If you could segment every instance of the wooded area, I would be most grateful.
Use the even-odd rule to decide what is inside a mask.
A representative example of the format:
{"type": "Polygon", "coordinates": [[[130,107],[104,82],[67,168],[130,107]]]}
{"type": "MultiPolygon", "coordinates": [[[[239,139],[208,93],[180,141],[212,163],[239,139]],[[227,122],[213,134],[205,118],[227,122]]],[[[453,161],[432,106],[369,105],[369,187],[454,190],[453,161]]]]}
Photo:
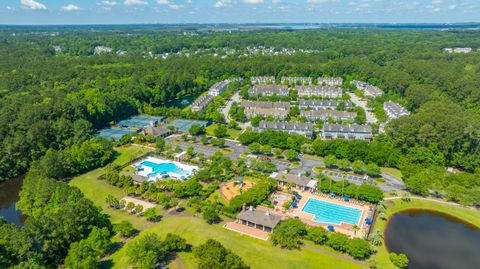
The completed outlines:
{"type": "MultiPolygon", "coordinates": [[[[138,113],[166,114],[192,118],[206,117],[201,113],[194,115],[174,107],[180,99],[198,95],[215,82],[230,76],[273,75],[336,76],[367,81],[385,90],[387,94],[404,103],[414,113],[387,124],[385,136],[380,136],[369,147],[377,145],[401,157],[370,161],[400,167],[404,173],[407,185],[413,192],[424,193],[418,186],[426,186],[432,189],[450,188],[456,192],[469,192],[468,204],[478,196],[480,182],[478,174],[470,175],[468,180],[451,180],[448,175],[426,177],[421,174],[431,174],[446,166],[453,166],[472,173],[480,164],[480,79],[480,54],[447,54],[442,52],[442,47],[453,46],[480,47],[480,37],[476,31],[426,31],[336,30],[235,32],[231,33],[207,33],[191,36],[174,32],[156,33],[147,31],[131,33],[121,31],[116,33],[79,31],[67,32],[52,35],[24,33],[15,36],[4,30],[0,38],[0,125],[0,179],[4,180],[27,171],[32,161],[37,160],[49,151],[61,152],[69,167],[59,178],[89,169],[83,163],[90,158],[97,156],[88,145],[95,142],[83,143],[91,138],[94,131],[110,123],[138,113]],[[319,53],[307,54],[299,52],[292,55],[240,57],[236,54],[223,58],[202,54],[153,59],[141,55],[211,48],[228,48],[241,49],[247,46],[272,46],[276,48],[315,49],[319,53]],[[94,48],[99,45],[112,47],[113,53],[93,55],[94,48]],[[62,52],[54,52],[52,45],[60,45],[62,52]],[[127,55],[115,55],[116,50],[125,50],[127,55]]],[[[356,160],[355,156],[332,153],[338,157],[356,160]]]]}

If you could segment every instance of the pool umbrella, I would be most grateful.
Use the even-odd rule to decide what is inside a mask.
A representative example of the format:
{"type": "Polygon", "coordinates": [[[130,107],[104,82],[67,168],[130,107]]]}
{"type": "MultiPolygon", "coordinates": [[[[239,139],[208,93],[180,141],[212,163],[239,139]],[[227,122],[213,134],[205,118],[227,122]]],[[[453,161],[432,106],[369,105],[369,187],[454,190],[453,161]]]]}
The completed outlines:
{"type": "Polygon", "coordinates": [[[346,195],[343,197],[344,201],[349,201],[349,196],[346,195]]]}
{"type": "Polygon", "coordinates": [[[334,232],[332,231],[336,231],[335,230],[334,226],[330,225],[328,226],[328,230],[334,232]]]}
{"type": "Polygon", "coordinates": [[[297,208],[297,204],[294,200],[294,202],[291,203],[293,204],[291,204],[293,208],[297,208]]]}
{"type": "Polygon", "coordinates": [[[297,194],[295,194],[296,199],[300,199],[303,197],[301,195],[297,194]]]}
{"type": "Polygon", "coordinates": [[[370,218],[366,218],[365,221],[366,224],[371,224],[371,219],[370,218]]]}

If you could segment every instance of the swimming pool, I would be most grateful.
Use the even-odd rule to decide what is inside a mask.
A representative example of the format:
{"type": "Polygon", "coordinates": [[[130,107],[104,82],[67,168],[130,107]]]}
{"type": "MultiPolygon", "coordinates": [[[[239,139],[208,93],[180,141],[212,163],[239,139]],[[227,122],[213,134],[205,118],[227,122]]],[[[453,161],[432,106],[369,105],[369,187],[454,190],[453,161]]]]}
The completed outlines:
{"type": "Polygon", "coordinates": [[[309,199],[302,209],[302,212],[305,212],[314,215],[313,220],[318,222],[329,223],[340,225],[342,223],[347,223],[353,225],[359,225],[362,213],[362,210],[333,203],[325,201],[309,198],[309,199]]]}
{"type": "Polygon", "coordinates": [[[149,181],[151,181],[167,177],[171,177],[184,180],[188,178],[193,175],[194,170],[198,170],[198,167],[185,164],[173,161],[161,159],[153,157],[150,157],[133,166],[139,175],[147,177],[149,181]]]}

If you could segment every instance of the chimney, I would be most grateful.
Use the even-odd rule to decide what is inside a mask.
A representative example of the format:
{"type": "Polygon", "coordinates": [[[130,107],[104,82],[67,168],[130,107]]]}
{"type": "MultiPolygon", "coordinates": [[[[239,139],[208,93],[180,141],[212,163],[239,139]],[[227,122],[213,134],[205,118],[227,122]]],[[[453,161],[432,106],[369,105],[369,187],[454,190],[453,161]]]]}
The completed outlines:
{"type": "Polygon", "coordinates": [[[249,209],[249,211],[253,211],[253,206],[250,206],[249,209]]]}
{"type": "Polygon", "coordinates": [[[266,216],[270,216],[270,213],[267,209],[266,214],[266,216]]]}
{"type": "Polygon", "coordinates": [[[245,202],[242,206],[242,211],[245,211],[246,210],[246,206],[245,202]]]}

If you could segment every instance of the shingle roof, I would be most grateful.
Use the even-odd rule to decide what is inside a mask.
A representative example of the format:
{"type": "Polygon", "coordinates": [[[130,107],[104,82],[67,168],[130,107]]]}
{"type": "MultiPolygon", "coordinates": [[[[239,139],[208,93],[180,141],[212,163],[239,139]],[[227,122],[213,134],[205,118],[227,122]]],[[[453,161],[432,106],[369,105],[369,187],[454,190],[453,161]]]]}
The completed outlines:
{"type": "Polygon", "coordinates": [[[276,181],[290,182],[295,184],[299,186],[308,187],[309,187],[313,184],[310,183],[311,179],[307,177],[293,174],[287,174],[283,172],[279,172],[275,177],[276,181]]]}
{"type": "Polygon", "coordinates": [[[238,219],[244,220],[260,225],[268,227],[273,228],[282,220],[281,216],[270,212],[267,214],[268,211],[261,210],[257,209],[252,209],[254,210],[245,210],[239,213],[237,216],[238,219]]]}
{"type": "Polygon", "coordinates": [[[311,123],[295,122],[275,122],[261,121],[259,125],[260,130],[261,129],[269,129],[284,130],[289,131],[287,130],[306,131],[313,131],[313,126],[311,123]]]}
{"type": "Polygon", "coordinates": [[[368,125],[348,124],[324,124],[323,129],[324,132],[336,132],[355,133],[371,133],[371,127],[368,125]]]}

